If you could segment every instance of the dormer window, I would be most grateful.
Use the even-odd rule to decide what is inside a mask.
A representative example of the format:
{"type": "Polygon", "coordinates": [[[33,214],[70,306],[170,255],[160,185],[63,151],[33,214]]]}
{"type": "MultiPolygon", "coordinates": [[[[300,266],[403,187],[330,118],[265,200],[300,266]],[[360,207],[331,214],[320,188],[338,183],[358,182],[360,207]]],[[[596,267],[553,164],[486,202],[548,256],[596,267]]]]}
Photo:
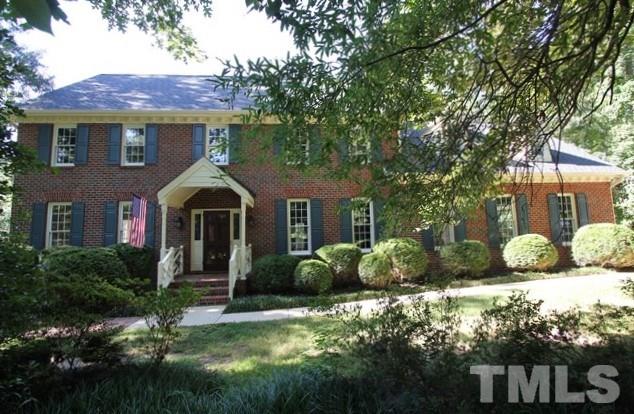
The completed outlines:
{"type": "Polygon", "coordinates": [[[542,162],[553,162],[550,145],[549,146],[549,142],[545,142],[538,151],[536,151],[535,157],[535,161],[542,162]]]}

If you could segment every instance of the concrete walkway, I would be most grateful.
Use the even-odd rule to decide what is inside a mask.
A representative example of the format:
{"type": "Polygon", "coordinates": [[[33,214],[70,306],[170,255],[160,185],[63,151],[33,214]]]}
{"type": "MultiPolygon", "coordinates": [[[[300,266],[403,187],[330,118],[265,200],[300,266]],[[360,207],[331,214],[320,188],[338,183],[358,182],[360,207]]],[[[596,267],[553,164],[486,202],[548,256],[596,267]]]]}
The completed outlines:
{"type": "MultiPolygon", "coordinates": [[[[566,309],[574,306],[585,307],[593,305],[598,301],[618,306],[634,306],[634,301],[621,293],[620,288],[623,280],[634,277],[634,273],[605,273],[595,275],[559,278],[506,284],[481,286],[426,292],[414,295],[399,296],[399,300],[406,303],[414,298],[421,297],[427,300],[434,300],[446,295],[457,297],[488,296],[505,296],[516,290],[527,291],[530,298],[543,300],[546,309],[566,309]]],[[[278,320],[310,316],[317,314],[309,308],[299,308],[237,313],[223,314],[225,306],[190,307],[180,326],[195,326],[226,323],[248,322],[278,320]]],[[[340,304],[343,308],[361,306],[362,312],[366,313],[376,309],[379,301],[375,299],[340,304]]],[[[118,321],[131,329],[146,328],[143,318],[126,318],[118,321]]]]}

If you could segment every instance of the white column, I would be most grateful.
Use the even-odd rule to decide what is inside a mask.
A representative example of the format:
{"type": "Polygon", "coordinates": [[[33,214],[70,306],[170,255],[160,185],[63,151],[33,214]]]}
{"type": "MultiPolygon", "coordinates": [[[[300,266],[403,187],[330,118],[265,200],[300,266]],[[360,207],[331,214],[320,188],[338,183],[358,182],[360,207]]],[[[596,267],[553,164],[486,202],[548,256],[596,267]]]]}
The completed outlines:
{"type": "Polygon", "coordinates": [[[241,197],[241,204],[240,227],[240,248],[241,248],[240,252],[241,272],[240,276],[245,279],[246,275],[244,271],[246,263],[245,264],[246,257],[245,259],[246,253],[246,201],[244,197],[241,197]]]}
{"type": "Polygon", "coordinates": [[[160,254],[162,260],[165,255],[167,251],[166,242],[167,220],[168,206],[165,204],[161,204],[161,211],[162,215],[161,222],[161,250],[160,254]]]}

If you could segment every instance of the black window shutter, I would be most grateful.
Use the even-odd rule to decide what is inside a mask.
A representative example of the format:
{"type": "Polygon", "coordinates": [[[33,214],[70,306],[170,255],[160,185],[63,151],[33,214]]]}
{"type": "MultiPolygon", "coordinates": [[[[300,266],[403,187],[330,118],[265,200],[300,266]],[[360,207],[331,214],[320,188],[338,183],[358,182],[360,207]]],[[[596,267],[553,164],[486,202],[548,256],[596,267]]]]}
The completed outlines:
{"type": "Polygon", "coordinates": [[[319,162],[321,156],[322,144],[321,136],[319,127],[315,126],[311,126],[308,133],[309,135],[309,161],[314,164],[319,162]]]}
{"type": "Polygon", "coordinates": [[[158,160],[158,124],[147,124],[145,128],[145,164],[150,165],[157,164],[158,160]]]}
{"type": "Polygon", "coordinates": [[[489,243],[489,246],[495,248],[500,248],[500,234],[498,224],[498,219],[497,206],[496,199],[487,199],[485,203],[485,211],[487,222],[487,231],[489,243]]]}
{"type": "Polygon", "coordinates": [[[106,201],[104,209],[104,246],[109,246],[117,243],[117,239],[118,213],[118,203],[114,201],[106,201]]]}
{"type": "Polygon", "coordinates": [[[551,193],[547,195],[548,204],[549,218],[551,230],[551,238],[554,244],[561,244],[561,239],[562,231],[561,226],[560,215],[559,202],[557,194],[551,193]]]}
{"type": "Polygon", "coordinates": [[[352,235],[352,226],[351,201],[350,199],[340,199],[339,203],[340,225],[340,238],[341,242],[348,243],[352,243],[353,240],[352,235]]]}
{"type": "Polygon", "coordinates": [[[30,238],[30,242],[33,247],[38,250],[42,250],[45,246],[46,224],[46,203],[34,203],[32,207],[31,227],[30,238]]]}
{"type": "Polygon", "coordinates": [[[71,222],[70,245],[82,247],[83,243],[83,232],[84,224],[85,204],[82,202],[73,202],[71,209],[71,222]]]}
{"type": "Polygon", "coordinates": [[[585,193],[577,193],[575,195],[578,212],[579,227],[589,224],[590,220],[589,216],[589,212],[587,202],[587,197],[585,193]]]}
{"type": "Polygon", "coordinates": [[[435,248],[433,226],[429,226],[429,227],[423,230],[422,233],[422,242],[425,249],[425,250],[429,251],[433,251],[435,248]]]}
{"type": "Polygon", "coordinates": [[[228,141],[229,159],[229,163],[236,163],[240,162],[241,148],[241,124],[230,124],[228,134],[229,143],[228,141]]]}
{"type": "Polygon", "coordinates": [[[193,161],[197,161],[205,156],[204,152],[205,150],[205,125],[201,124],[193,124],[192,139],[192,157],[193,161]]]}
{"type": "Polygon", "coordinates": [[[374,136],[373,136],[371,140],[371,144],[372,156],[373,161],[381,161],[383,158],[383,154],[382,143],[380,139],[374,136]]]}
{"type": "Polygon", "coordinates": [[[275,220],[276,254],[288,254],[288,240],[287,217],[287,201],[284,199],[275,199],[275,220]]]}
{"type": "Polygon", "coordinates": [[[375,235],[375,242],[380,240],[383,235],[384,231],[383,225],[384,221],[382,214],[383,214],[383,201],[379,200],[375,200],[372,204],[373,204],[374,227],[375,235]]]}
{"type": "Polygon", "coordinates": [[[146,218],[145,241],[145,246],[148,246],[154,249],[155,245],[155,225],[156,209],[156,205],[151,202],[147,202],[146,218]]]}
{"type": "Polygon", "coordinates": [[[323,214],[322,204],[322,200],[312,198],[314,199],[310,199],[310,209],[311,241],[311,245],[313,252],[323,246],[324,242],[323,214]]]}
{"type": "Polygon", "coordinates": [[[89,133],[89,126],[86,124],[77,124],[77,136],[75,158],[75,165],[81,165],[86,164],[88,159],[89,133]]]}
{"type": "Polygon", "coordinates": [[[518,227],[518,231],[519,235],[527,234],[530,232],[529,223],[529,207],[526,195],[524,194],[517,194],[517,203],[518,227]]]}
{"type": "Polygon", "coordinates": [[[273,151],[274,155],[279,156],[281,155],[285,142],[284,128],[280,125],[276,125],[272,127],[272,141],[273,151]]]}
{"type": "Polygon", "coordinates": [[[459,223],[454,226],[454,237],[456,242],[460,242],[466,240],[466,220],[462,219],[459,223]]]}
{"type": "Polygon", "coordinates": [[[346,140],[342,138],[342,139],[339,140],[339,153],[341,162],[344,163],[348,161],[349,157],[349,146],[347,140],[346,140]]]}
{"type": "Polygon", "coordinates": [[[38,126],[37,147],[37,152],[38,160],[47,165],[50,165],[51,157],[51,147],[52,141],[53,125],[49,124],[43,124],[38,126]]]}
{"type": "Polygon", "coordinates": [[[108,142],[107,155],[107,164],[112,165],[119,165],[121,162],[121,154],[122,132],[122,126],[119,124],[109,124],[107,127],[108,142]]]}

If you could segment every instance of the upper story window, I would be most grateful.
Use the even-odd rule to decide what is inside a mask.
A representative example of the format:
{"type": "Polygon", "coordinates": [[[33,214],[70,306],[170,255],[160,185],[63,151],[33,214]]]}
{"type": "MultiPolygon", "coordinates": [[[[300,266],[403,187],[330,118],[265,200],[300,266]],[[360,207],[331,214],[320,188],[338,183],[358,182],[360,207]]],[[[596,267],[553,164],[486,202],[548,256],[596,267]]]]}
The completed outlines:
{"type": "Polygon", "coordinates": [[[371,144],[370,140],[366,137],[362,135],[358,135],[357,137],[353,139],[348,148],[349,156],[353,161],[363,164],[367,164],[370,162],[372,153],[371,148],[371,144]]]}
{"type": "Polygon", "coordinates": [[[502,247],[518,234],[516,213],[514,196],[510,195],[504,195],[496,198],[498,228],[500,236],[500,243],[502,247]]]}
{"type": "Polygon", "coordinates": [[[122,158],[122,164],[129,166],[142,166],[145,162],[145,127],[141,125],[125,125],[123,129],[122,158]]]}
{"type": "Polygon", "coordinates": [[[129,243],[130,236],[131,220],[132,203],[126,201],[124,202],[119,202],[118,223],[119,234],[118,235],[118,243],[129,243]]]}
{"type": "Polygon", "coordinates": [[[285,156],[286,160],[286,164],[291,165],[298,165],[307,164],[309,160],[310,154],[310,141],[309,137],[298,139],[296,142],[287,140],[286,145],[286,152],[285,156]]]}
{"type": "Polygon", "coordinates": [[[217,165],[227,165],[229,162],[228,128],[227,126],[226,126],[208,126],[207,131],[206,151],[208,159],[217,165]]]}
{"type": "Polygon", "coordinates": [[[48,248],[69,245],[70,241],[72,209],[72,203],[48,203],[47,231],[46,246],[48,248]]]}
{"type": "Polygon", "coordinates": [[[564,245],[569,245],[572,241],[574,234],[577,229],[577,221],[574,197],[572,194],[560,194],[558,197],[560,216],[560,222],[561,234],[560,239],[564,245]]]}
{"type": "Polygon", "coordinates": [[[54,129],[52,157],[52,166],[73,166],[75,162],[75,158],[77,134],[77,130],[76,125],[56,125],[54,129]]]}
{"type": "Polygon", "coordinates": [[[311,232],[310,211],[310,201],[307,199],[291,199],[287,201],[288,221],[288,245],[290,254],[305,255],[311,253],[311,243],[310,236],[311,232]]]}
{"type": "Polygon", "coordinates": [[[372,202],[368,200],[366,200],[353,207],[352,212],[352,241],[364,252],[369,252],[374,244],[374,226],[372,202]]]}

